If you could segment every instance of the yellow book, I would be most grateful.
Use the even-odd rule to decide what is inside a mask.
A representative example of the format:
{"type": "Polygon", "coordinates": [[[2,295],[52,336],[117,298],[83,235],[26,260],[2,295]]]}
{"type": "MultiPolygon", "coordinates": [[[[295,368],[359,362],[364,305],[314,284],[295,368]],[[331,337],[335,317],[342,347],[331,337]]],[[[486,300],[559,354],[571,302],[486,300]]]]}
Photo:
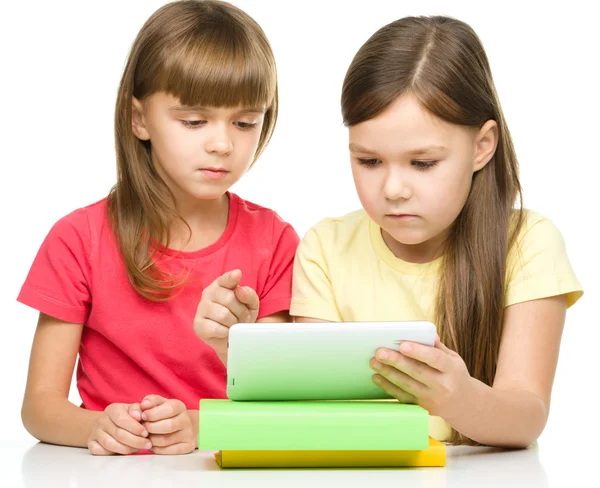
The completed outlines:
{"type": "Polygon", "coordinates": [[[425,450],[296,450],[222,450],[215,453],[216,462],[222,468],[328,468],[349,467],[354,468],[365,467],[442,467],[446,465],[446,445],[430,437],[429,438],[429,447],[425,450]]]}

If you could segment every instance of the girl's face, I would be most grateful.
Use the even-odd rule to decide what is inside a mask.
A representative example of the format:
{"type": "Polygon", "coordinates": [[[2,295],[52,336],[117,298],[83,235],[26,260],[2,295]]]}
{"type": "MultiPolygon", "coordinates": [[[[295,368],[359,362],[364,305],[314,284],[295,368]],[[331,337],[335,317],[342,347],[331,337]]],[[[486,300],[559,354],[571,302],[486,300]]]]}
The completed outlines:
{"type": "Polygon", "coordinates": [[[152,158],[155,168],[174,194],[179,203],[219,198],[245,173],[251,164],[257,149],[264,118],[264,107],[239,107],[235,108],[182,106],[177,98],[163,92],[157,92],[141,102],[133,98],[133,132],[139,139],[151,141],[152,158]]]}
{"type": "Polygon", "coordinates": [[[359,199],[370,218],[382,228],[382,235],[389,248],[397,257],[414,262],[429,262],[439,255],[444,237],[464,206],[470,190],[473,174],[485,166],[494,154],[497,142],[497,124],[490,120],[479,129],[451,124],[435,116],[423,108],[412,95],[401,95],[386,110],[374,118],[350,127],[349,136],[352,170],[359,199]]]}

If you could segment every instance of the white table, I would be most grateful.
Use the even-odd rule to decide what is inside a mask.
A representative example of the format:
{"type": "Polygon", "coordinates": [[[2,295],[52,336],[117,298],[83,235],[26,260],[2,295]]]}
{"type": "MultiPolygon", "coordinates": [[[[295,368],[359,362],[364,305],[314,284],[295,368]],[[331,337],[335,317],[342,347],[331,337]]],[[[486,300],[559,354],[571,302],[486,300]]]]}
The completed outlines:
{"type": "Polygon", "coordinates": [[[298,469],[222,470],[215,464],[212,452],[199,451],[183,456],[161,456],[155,455],[96,457],[84,449],[62,447],[32,442],[4,443],[0,448],[0,487],[50,488],[101,487],[105,488],[132,487],[233,487],[237,488],[260,487],[312,488],[319,487],[412,487],[496,487],[510,488],[525,486],[530,488],[574,486],[573,471],[589,480],[585,486],[595,486],[593,458],[594,454],[590,447],[585,455],[566,452],[556,443],[551,443],[553,447],[541,445],[524,450],[508,451],[491,448],[449,447],[446,468],[376,469],[298,469]]]}

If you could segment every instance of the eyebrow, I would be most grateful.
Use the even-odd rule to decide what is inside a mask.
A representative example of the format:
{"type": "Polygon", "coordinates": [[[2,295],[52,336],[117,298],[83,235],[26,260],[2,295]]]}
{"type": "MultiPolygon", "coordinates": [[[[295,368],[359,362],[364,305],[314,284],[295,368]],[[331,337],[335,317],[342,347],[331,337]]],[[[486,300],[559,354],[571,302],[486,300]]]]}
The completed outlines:
{"type": "MultiPolygon", "coordinates": [[[[210,113],[214,111],[213,109],[207,107],[199,106],[193,106],[178,105],[170,107],[169,111],[180,112],[197,112],[210,113]]],[[[261,114],[265,112],[264,108],[254,107],[247,107],[249,108],[244,108],[235,113],[238,114],[257,113],[261,114]]]]}
{"type": "MultiPolygon", "coordinates": [[[[415,156],[427,154],[433,151],[442,151],[447,149],[446,147],[438,145],[432,145],[407,151],[407,155],[408,154],[415,156]]],[[[349,146],[350,151],[365,154],[374,154],[377,152],[363,147],[359,145],[351,143],[349,146]]]]}

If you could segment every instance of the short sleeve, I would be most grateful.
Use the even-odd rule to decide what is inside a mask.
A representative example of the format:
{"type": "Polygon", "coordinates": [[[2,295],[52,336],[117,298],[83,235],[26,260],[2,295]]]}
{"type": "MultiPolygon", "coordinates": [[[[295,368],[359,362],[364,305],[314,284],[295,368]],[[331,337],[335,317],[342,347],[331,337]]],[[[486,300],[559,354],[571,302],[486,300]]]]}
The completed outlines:
{"type": "Polygon", "coordinates": [[[323,241],[316,228],[312,228],[307,233],[299,245],[295,260],[292,291],[292,303],[290,311],[291,315],[298,317],[300,316],[335,322],[343,321],[337,306],[332,287],[327,259],[324,250],[323,241]]]}
{"type": "Polygon", "coordinates": [[[576,303],[583,294],[582,288],[573,270],[567,254],[564,240],[558,228],[549,220],[545,218],[540,218],[524,231],[523,236],[517,241],[517,245],[510,255],[507,269],[508,273],[505,306],[527,301],[566,294],[567,308],[576,303]]]}
{"type": "Polygon", "coordinates": [[[273,226],[273,251],[265,284],[259,297],[260,305],[257,320],[281,311],[288,311],[290,307],[291,295],[291,288],[294,258],[299,241],[299,237],[293,227],[275,215],[273,226]]]}
{"type": "Polygon", "coordinates": [[[82,324],[87,321],[91,305],[91,296],[89,284],[90,274],[89,260],[90,238],[88,218],[83,209],[70,214],[58,221],[52,228],[41,245],[18,296],[18,301],[39,311],[63,321],[82,324]]]}

